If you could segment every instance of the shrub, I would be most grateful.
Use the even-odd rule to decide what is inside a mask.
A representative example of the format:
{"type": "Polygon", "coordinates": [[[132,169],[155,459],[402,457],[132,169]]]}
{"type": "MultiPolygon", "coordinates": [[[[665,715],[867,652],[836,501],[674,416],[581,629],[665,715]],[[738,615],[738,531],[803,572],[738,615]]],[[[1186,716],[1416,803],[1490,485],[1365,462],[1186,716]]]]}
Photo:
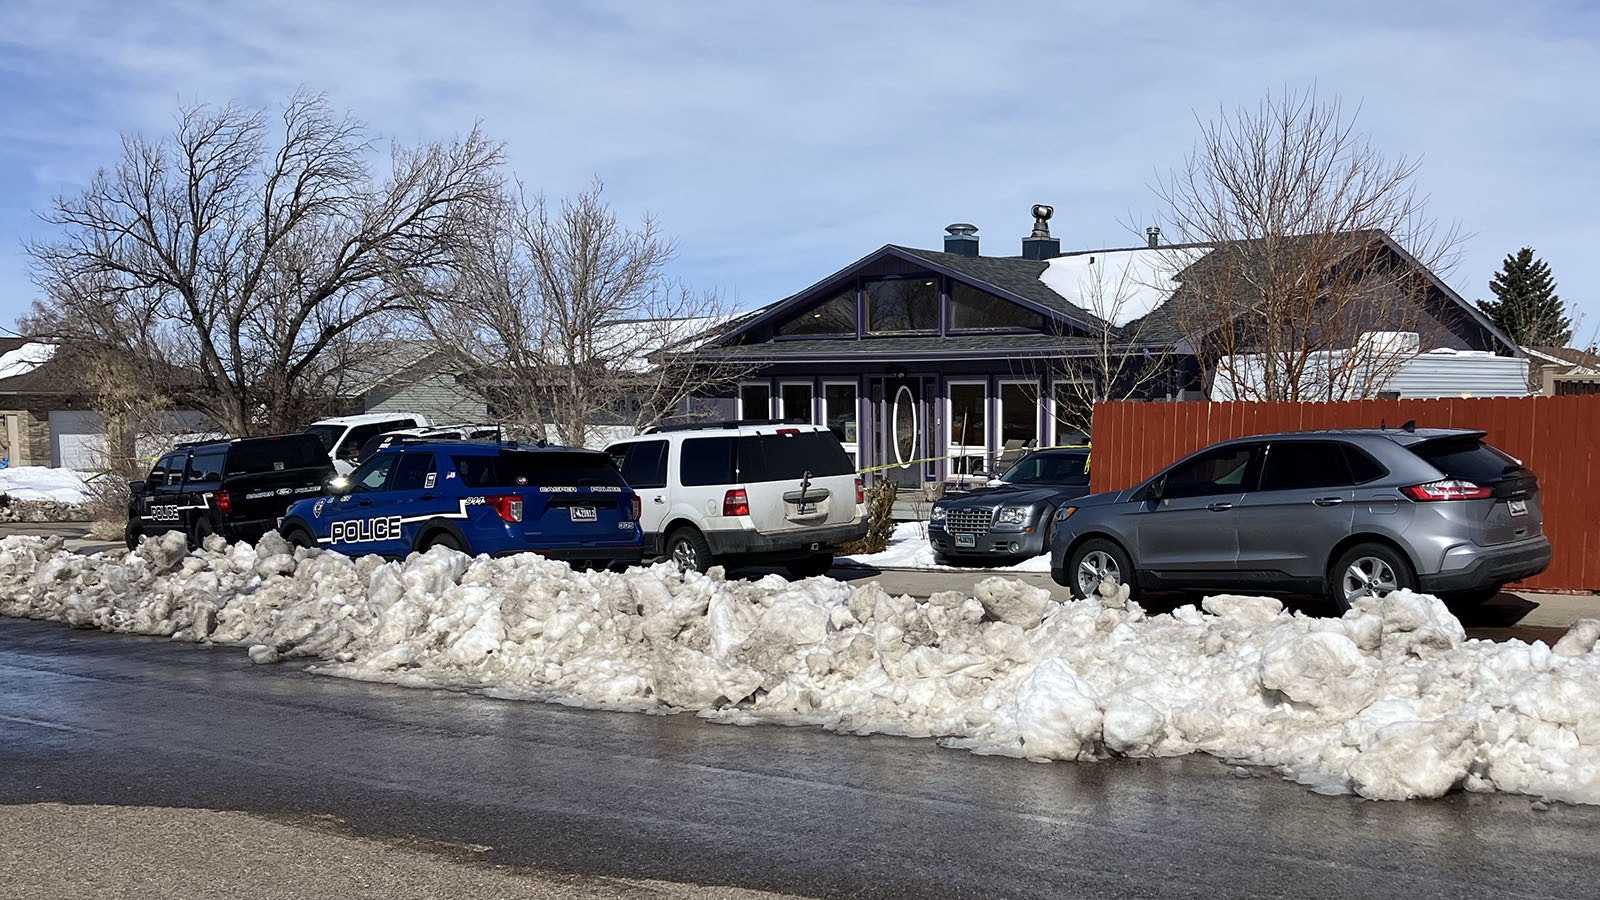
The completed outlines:
{"type": "Polygon", "coordinates": [[[897,485],[889,478],[880,478],[867,490],[865,499],[868,522],[868,532],[863,538],[845,545],[841,550],[841,555],[855,555],[880,552],[886,549],[896,526],[892,513],[897,494],[897,485]]]}

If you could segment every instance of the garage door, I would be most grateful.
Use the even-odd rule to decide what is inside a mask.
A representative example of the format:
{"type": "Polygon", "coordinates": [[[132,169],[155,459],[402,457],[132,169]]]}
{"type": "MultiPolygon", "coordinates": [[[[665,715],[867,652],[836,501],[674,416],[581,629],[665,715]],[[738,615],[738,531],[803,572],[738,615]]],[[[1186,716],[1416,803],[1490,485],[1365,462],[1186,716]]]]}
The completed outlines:
{"type": "Polygon", "coordinates": [[[48,415],[51,438],[51,465],[76,469],[99,469],[105,465],[105,439],[103,431],[103,417],[98,413],[82,411],[53,411],[48,415]]]}

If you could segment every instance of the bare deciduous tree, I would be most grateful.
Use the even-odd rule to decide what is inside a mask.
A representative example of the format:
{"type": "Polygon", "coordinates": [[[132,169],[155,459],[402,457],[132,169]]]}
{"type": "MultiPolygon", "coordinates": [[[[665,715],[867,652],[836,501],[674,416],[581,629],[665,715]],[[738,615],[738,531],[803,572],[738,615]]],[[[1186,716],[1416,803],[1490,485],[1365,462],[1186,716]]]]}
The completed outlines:
{"type": "Polygon", "coordinates": [[[183,109],[173,135],[158,141],[126,135],[119,164],[98,174],[82,194],[57,198],[43,219],[63,229],[60,238],[29,244],[37,283],[45,293],[24,326],[31,331],[108,346],[125,355],[146,384],[165,383],[174,401],[208,413],[225,431],[238,435],[291,429],[326,411],[328,402],[346,389],[342,359],[356,346],[388,331],[393,320],[437,302],[471,230],[466,226],[499,192],[501,149],[476,129],[457,141],[393,148],[381,178],[370,161],[372,147],[360,122],[333,113],[324,97],[299,92],[288,100],[276,130],[264,111],[202,105],[183,109]],[[187,383],[169,384],[173,366],[192,375],[187,383]]]}
{"type": "Polygon", "coordinates": [[[1176,261],[1160,251],[1138,250],[1081,255],[1066,258],[1083,271],[1055,287],[1096,318],[1088,335],[1063,336],[1060,346],[1060,358],[1053,363],[1056,389],[1055,426],[1058,431],[1072,429],[1090,435],[1093,403],[1150,397],[1152,393],[1166,396],[1175,363],[1170,340],[1157,333],[1161,322],[1149,313],[1172,294],[1171,267],[1176,261]]]}
{"type": "Polygon", "coordinates": [[[1170,233],[1179,239],[1173,254],[1187,252],[1181,245],[1202,245],[1212,250],[1184,271],[1178,314],[1204,366],[1233,368],[1233,393],[1243,400],[1310,400],[1370,397],[1410,356],[1383,342],[1361,341],[1364,333],[1418,331],[1431,285],[1427,270],[1443,275],[1453,264],[1459,235],[1427,218],[1415,185],[1416,161],[1384,158],[1358,130],[1339,102],[1322,102],[1310,91],[1265,98],[1255,110],[1239,109],[1202,126],[1200,141],[1182,170],[1159,182],[1155,191],[1169,208],[1170,233]]]}
{"type": "Polygon", "coordinates": [[[635,229],[622,224],[603,198],[603,185],[597,180],[586,191],[557,203],[519,189],[501,200],[495,215],[482,220],[470,265],[463,270],[450,316],[429,323],[438,342],[464,359],[469,383],[491,401],[502,419],[540,436],[577,446],[590,442],[606,424],[635,430],[672,415],[700,390],[736,378],[739,373],[724,365],[691,359],[681,352],[698,336],[727,320],[730,314],[716,295],[695,293],[665,273],[676,247],[647,215],[635,229]]]}

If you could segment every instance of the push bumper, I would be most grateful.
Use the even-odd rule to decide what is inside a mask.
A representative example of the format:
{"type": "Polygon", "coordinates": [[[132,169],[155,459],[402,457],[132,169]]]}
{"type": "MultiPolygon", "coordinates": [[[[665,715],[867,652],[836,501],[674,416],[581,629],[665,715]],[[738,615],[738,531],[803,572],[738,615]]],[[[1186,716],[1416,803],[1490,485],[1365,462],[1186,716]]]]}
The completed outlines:
{"type": "Polygon", "coordinates": [[[984,534],[971,535],[971,545],[961,541],[944,527],[930,526],[928,532],[930,544],[938,554],[952,558],[1009,558],[1038,556],[1048,551],[1043,531],[1036,527],[1031,531],[994,531],[984,534]]]}
{"type": "MultiPolygon", "coordinates": [[[[1547,539],[1540,537],[1533,540],[1491,548],[1473,547],[1466,551],[1470,559],[1465,565],[1429,575],[1418,575],[1421,589],[1430,593],[1465,591],[1513,582],[1539,574],[1547,569],[1552,557],[1552,548],[1547,539]]],[[[1450,562],[1450,554],[1446,554],[1446,564],[1450,562]]]]}

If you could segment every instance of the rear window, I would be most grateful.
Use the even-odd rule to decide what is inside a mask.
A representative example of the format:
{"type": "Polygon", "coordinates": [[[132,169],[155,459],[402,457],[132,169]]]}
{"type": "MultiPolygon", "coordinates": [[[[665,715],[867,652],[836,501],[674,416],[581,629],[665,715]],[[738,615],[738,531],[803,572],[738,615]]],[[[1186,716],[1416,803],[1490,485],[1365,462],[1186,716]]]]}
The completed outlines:
{"type": "Polygon", "coordinates": [[[606,455],[596,453],[502,451],[497,455],[452,456],[452,462],[463,483],[472,488],[539,486],[626,486],[621,475],[606,455]]]}
{"type": "Polygon", "coordinates": [[[227,476],[329,466],[328,458],[319,439],[310,433],[265,438],[243,439],[232,443],[229,447],[226,466],[227,476]]]}
{"type": "Polygon", "coordinates": [[[1478,439],[1469,438],[1428,441],[1408,448],[1414,453],[1434,466],[1449,477],[1468,481],[1481,485],[1489,485],[1522,468],[1515,459],[1478,439]]]}
{"type": "Polygon", "coordinates": [[[827,431],[796,431],[785,433],[751,435],[740,438],[738,448],[738,472],[742,482],[761,482],[799,479],[809,472],[812,478],[855,474],[855,466],[834,435],[827,431]]]}

